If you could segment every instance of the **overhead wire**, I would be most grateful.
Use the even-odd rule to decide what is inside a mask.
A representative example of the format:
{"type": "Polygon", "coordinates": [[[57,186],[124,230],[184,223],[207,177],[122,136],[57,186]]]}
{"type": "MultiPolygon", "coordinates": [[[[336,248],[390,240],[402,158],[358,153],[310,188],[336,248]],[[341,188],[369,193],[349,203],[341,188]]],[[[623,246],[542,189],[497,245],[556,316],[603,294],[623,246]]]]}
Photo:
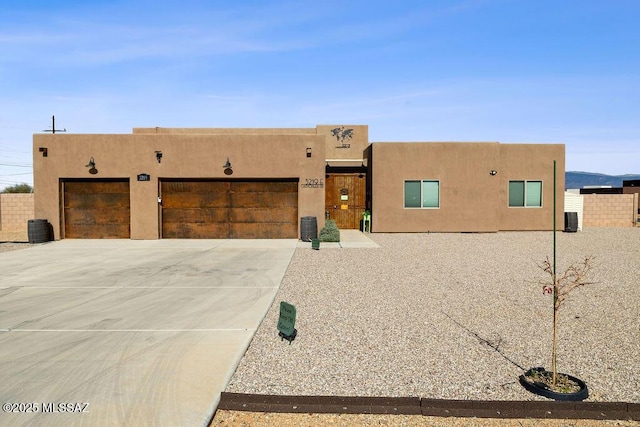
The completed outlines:
{"type": "Polygon", "coordinates": [[[25,167],[30,168],[34,166],[32,165],[28,165],[10,164],[0,163],[0,166],[15,167],[25,167]]]}

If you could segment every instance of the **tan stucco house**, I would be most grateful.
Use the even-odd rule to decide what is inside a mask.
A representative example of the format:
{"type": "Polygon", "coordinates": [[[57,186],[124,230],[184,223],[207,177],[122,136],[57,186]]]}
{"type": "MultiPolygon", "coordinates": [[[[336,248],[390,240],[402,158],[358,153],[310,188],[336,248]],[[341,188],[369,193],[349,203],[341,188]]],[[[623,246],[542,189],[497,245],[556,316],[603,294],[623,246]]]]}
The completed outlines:
{"type": "MultiPolygon", "coordinates": [[[[143,239],[176,238],[299,238],[302,217],[315,217],[319,229],[327,218],[334,219],[341,229],[360,228],[363,211],[371,211],[371,232],[494,232],[502,230],[550,230],[553,226],[553,161],[557,162],[557,192],[564,194],[565,149],[563,144],[502,144],[495,142],[369,142],[367,125],[319,125],[315,128],[231,129],[134,128],[132,134],[36,134],[33,139],[34,165],[35,217],[45,219],[52,225],[55,239],[72,238],[120,238],[143,239]]],[[[557,197],[557,224],[563,220],[563,198],[557,197]]]]}

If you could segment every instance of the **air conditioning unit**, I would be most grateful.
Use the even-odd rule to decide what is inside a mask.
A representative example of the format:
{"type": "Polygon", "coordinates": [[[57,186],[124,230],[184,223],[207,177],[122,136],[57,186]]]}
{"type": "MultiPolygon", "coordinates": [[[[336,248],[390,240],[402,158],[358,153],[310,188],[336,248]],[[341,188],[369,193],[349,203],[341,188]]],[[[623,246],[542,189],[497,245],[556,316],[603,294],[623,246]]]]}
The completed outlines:
{"type": "Polygon", "coordinates": [[[577,232],[578,228],[578,217],[577,212],[565,212],[564,215],[564,220],[565,224],[564,231],[567,232],[577,232]]]}

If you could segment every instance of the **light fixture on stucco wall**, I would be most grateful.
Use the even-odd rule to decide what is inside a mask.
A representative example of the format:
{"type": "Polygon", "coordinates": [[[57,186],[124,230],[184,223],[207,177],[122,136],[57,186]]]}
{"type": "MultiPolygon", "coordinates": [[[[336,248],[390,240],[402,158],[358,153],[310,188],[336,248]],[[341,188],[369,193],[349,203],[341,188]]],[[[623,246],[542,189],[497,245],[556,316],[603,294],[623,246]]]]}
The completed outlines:
{"type": "Polygon", "coordinates": [[[491,170],[489,174],[492,176],[495,176],[498,172],[495,170],[491,170]]]}
{"type": "Polygon", "coordinates": [[[163,156],[162,151],[155,151],[156,158],[158,163],[161,163],[161,160],[163,156]]]}
{"type": "Polygon", "coordinates": [[[39,152],[43,153],[42,154],[42,157],[47,157],[48,155],[48,148],[46,147],[39,147],[39,152]]]}
{"type": "Polygon", "coordinates": [[[233,174],[232,166],[231,165],[230,160],[228,157],[227,160],[224,166],[223,165],[224,171],[225,175],[229,175],[233,174]]]}
{"type": "Polygon", "coordinates": [[[308,158],[312,156],[312,151],[311,147],[307,147],[306,150],[306,157],[308,157],[308,158]]]}
{"type": "Polygon", "coordinates": [[[85,166],[89,168],[90,168],[89,171],[90,174],[97,174],[98,172],[98,171],[95,166],[96,166],[95,162],[93,157],[91,157],[89,163],[85,166]]]}

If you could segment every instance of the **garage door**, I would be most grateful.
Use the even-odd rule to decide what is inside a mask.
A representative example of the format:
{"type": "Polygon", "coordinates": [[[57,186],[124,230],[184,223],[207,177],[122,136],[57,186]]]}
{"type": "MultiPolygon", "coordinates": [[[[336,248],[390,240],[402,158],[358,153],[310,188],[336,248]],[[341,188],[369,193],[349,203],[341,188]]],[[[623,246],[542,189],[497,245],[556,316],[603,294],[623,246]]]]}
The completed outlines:
{"type": "Polygon", "coordinates": [[[162,214],[162,238],[297,238],[298,228],[297,215],[298,181],[183,181],[163,180],[161,184],[162,214]]]}
{"type": "Polygon", "coordinates": [[[64,238],[85,238],[89,239],[110,238],[130,238],[130,196],[128,180],[88,180],[86,181],[63,181],[62,200],[64,221],[64,238]]]}

